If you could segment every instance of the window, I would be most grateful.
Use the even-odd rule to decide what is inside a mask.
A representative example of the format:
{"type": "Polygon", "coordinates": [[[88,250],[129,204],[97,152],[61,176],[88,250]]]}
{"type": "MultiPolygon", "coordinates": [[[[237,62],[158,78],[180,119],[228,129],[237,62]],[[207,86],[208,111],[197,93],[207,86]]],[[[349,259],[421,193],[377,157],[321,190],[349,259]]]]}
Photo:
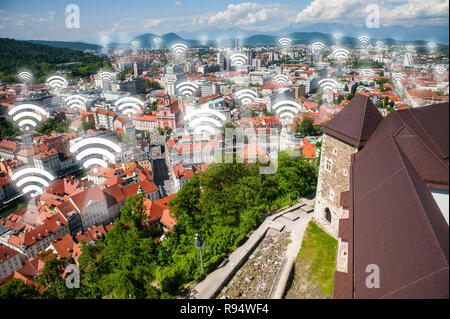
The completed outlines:
{"type": "Polygon", "coordinates": [[[334,191],[332,188],[330,191],[330,199],[334,199],[334,191]]]}
{"type": "Polygon", "coordinates": [[[346,176],[347,176],[348,172],[348,170],[347,169],[343,169],[343,175],[346,176]]]}
{"type": "Polygon", "coordinates": [[[338,151],[337,152],[337,148],[334,148],[333,153],[335,155],[337,155],[338,151]]]}
{"type": "Polygon", "coordinates": [[[332,218],[331,213],[331,212],[328,207],[327,209],[326,207],[325,212],[325,217],[328,222],[331,223],[332,218]]]}
{"type": "Polygon", "coordinates": [[[332,165],[332,160],[328,159],[326,159],[325,170],[329,172],[331,171],[332,165]]]}

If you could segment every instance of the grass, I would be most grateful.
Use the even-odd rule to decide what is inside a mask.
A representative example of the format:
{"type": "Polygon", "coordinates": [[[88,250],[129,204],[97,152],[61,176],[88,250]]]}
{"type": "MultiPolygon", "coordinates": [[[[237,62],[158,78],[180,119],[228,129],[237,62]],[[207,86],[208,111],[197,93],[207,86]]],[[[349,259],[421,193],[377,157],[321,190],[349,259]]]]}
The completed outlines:
{"type": "Polygon", "coordinates": [[[327,299],[332,297],[335,266],[338,243],[336,239],[326,233],[314,222],[310,221],[304,235],[301,248],[294,266],[293,275],[291,279],[291,283],[286,294],[286,298],[310,299],[314,298],[327,299]]]}

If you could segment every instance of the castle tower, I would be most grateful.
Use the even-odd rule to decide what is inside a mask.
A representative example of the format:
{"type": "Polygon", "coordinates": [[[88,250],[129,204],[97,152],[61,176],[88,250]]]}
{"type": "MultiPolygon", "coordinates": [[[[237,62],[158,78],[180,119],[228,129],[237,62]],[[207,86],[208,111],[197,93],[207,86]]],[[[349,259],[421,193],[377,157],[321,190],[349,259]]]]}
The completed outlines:
{"type": "Polygon", "coordinates": [[[327,232],[337,238],[338,232],[339,220],[345,212],[341,205],[341,193],[345,192],[349,190],[349,170],[351,163],[351,155],[359,151],[363,146],[375,129],[382,118],[381,114],[368,97],[361,95],[357,95],[352,99],[350,103],[322,128],[324,135],[322,143],[320,164],[313,219],[327,232]]]}

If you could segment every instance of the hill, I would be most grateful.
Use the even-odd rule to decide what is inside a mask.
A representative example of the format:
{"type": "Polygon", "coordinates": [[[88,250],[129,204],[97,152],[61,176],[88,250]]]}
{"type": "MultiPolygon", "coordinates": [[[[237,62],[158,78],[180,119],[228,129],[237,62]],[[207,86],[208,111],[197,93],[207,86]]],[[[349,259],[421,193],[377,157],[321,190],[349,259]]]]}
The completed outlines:
{"type": "Polygon", "coordinates": [[[29,42],[46,45],[58,48],[65,48],[79,50],[100,50],[102,47],[98,45],[81,42],[75,42],[55,41],[33,40],[29,40],[29,42]]]}
{"type": "Polygon", "coordinates": [[[102,67],[107,68],[110,64],[97,56],[77,50],[62,48],[57,48],[47,45],[39,44],[26,41],[22,41],[5,38],[0,38],[0,81],[8,83],[15,83],[19,82],[17,75],[19,71],[27,71],[33,74],[38,83],[45,81],[45,77],[59,70],[64,70],[66,77],[86,77],[97,72],[102,67]],[[80,62],[75,65],[55,67],[58,64],[69,62],[80,62]]]}

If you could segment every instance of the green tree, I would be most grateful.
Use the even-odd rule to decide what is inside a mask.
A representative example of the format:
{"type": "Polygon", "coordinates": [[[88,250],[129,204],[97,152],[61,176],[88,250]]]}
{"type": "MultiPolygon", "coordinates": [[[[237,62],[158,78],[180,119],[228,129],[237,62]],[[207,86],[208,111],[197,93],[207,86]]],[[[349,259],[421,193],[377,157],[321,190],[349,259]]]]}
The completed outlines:
{"type": "Polygon", "coordinates": [[[7,283],[1,286],[0,287],[0,299],[33,299],[39,297],[39,293],[37,289],[34,285],[30,284],[25,284],[23,280],[14,278],[7,283]]]}
{"type": "Polygon", "coordinates": [[[21,133],[19,127],[14,123],[8,120],[2,123],[4,123],[0,131],[0,136],[1,138],[8,137],[15,137],[20,135],[21,133]]]}
{"type": "Polygon", "coordinates": [[[95,126],[92,122],[88,121],[84,122],[82,124],[82,129],[86,132],[88,130],[92,130],[96,127],[95,126]]]}
{"type": "Polygon", "coordinates": [[[312,135],[316,132],[315,131],[312,118],[305,116],[302,120],[300,124],[300,130],[303,136],[307,136],[312,135]]]}

